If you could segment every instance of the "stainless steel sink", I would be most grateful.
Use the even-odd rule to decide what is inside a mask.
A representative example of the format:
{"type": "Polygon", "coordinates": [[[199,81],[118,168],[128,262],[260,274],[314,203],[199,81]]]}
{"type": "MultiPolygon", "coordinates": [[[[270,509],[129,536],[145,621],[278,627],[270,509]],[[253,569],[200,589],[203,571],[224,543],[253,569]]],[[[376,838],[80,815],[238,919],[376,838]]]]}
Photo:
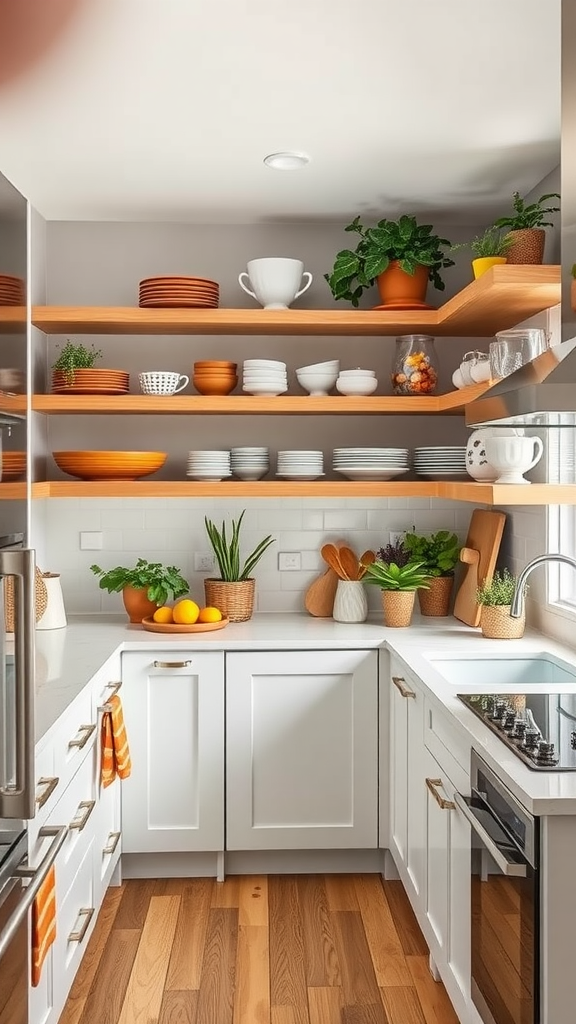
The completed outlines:
{"type": "Polygon", "coordinates": [[[550,654],[543,653],[534,655],[497,657],[491,656],[452,656],[441,654],[427,654],[423,656],[447,682],[455,686],[471,685],[482,686],[488,693],[493,686],[520,684],[529,686],[551,684],[576,685],[576,668],[550,654]]]}

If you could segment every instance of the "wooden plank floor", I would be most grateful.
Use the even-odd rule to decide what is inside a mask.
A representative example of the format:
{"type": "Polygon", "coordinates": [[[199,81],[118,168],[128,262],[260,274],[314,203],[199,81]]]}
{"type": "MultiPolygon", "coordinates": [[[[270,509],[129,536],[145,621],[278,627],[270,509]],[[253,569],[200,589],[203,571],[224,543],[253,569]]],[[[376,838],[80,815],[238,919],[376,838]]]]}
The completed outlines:
{"type": "Polygon", "coordinates": [[[378,875],[231,876],[222,884],[210,879],[131,880],[109,890],[59,1024],[317,1024],[459,1024],[442,984],[434,983],[428,969],[428,951],[400,882],[383,882],[378,875]]]}

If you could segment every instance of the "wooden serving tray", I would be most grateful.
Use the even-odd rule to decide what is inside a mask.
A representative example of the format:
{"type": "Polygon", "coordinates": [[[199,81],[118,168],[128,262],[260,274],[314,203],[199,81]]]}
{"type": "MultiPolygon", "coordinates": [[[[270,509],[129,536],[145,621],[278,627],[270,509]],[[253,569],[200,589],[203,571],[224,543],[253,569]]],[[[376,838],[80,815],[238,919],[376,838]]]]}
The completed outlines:
{"type": "Polygon", "coordinates": [[[145,630],[157,633],[169,634],[198,633],[219,630],[227,626],[229,622],[229,618],[224,618],[218,622],[212,623],[181,624],[171,623],[158,623],[154,621],[152,617],[147,617],[142,620],[142,625],[145,630]]]}

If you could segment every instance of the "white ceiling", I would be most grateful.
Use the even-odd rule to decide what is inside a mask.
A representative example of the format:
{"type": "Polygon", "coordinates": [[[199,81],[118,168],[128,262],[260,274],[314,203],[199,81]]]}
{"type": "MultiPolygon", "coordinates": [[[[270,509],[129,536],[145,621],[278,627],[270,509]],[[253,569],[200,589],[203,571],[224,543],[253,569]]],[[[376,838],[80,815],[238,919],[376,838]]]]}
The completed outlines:
{"type": "Polygon", "coordinates": [[[88,0],[50,55],[25,78],[0,91],[0,167],[47,219],[178,220],[207,223],[329,219],[341,222],[359,212],[367,216],[413,212],[441,216],[443,220],[484,220],[508,206],[512,190],[528,191],[559,163],[560,113],[560,0],[160,0],[88,0]],[[272,171],[261,163],[267,153],[286,149],[304,150],[313,158],[308,168],[294,173],[272,171]]]}

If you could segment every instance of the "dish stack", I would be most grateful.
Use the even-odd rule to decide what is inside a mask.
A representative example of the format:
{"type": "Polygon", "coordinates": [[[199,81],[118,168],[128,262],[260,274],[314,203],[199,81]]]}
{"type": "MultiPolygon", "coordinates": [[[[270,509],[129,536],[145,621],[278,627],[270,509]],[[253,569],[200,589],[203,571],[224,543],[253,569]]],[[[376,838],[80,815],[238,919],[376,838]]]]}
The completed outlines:
{"type": "Polygon", "coordinates": [[[25,476],[26,470],[26,451],[3,451],[1,459],[1,478],[2,482],[8,482],[20,479],[25,476]]]}
{"type": "Polygon", "coordinates": [[[390,480],[409,471],[409,453],[407,449],[399,448],[343,448],[334,450],[333,461],[333,469],[350,480],[390,480]]]}
{"type": "Polygon", "coordinates": [[[230,452],[226,450],[193,450],[188,452],[187,469],[186,476],[198,481],[215,482],[231,476],[231,469],[230,452]]]}
{"type": "Polygon", "coordinates": [[[54,370],[52,374],[52,393],[57,394],[128,394],[130,380],[128,372],[114,369],[104,369],[82,368],[69,372],[54,370]]]}
{"type": "Polygon", "coordinates": [[[186,276],[156,277],[141,280],[139,284],[139,306],[149,308],[217,308],[219,304],[219,287],[218,283],[209,279],[186,276]]]}
{"type": "Polygon", "coordinates": [[[289,451],[278,452],[276,476],[285,479],[314,480],[324,476],[323,465],[323,451],[287,450],[289,451]]]}
{"type": "Polygon", "coordinates": [[[423,447],[414,449],[414,467],[417,475],[435,479],[451,479],[467,476],[465,457],[466,453],[466,447],[456,446],[438,446],[434,447],[423,447]]]}
{"type": "Polygon", "coordinates": [[[261,359],[249,359],[244,361],[243,368],[243,391],[250,394],[265,397],[277,396],[287,391],[287,368],[285,362],[261,359]]]}
{"type": "Polygon", "coordinates": [[[269,449],[266,447],[240,447],[231,449],[230,457],[231,461],[231,469],[234,476],[243,480],[258,480],[265,476],[269,470],[269,449]]]}
{"type": "Polygon", "coordinates": [[[18,306],[26,304],[26,290],[25,281],[21,278],[10,275],[0,275],[0,306],[18,306]]]}

